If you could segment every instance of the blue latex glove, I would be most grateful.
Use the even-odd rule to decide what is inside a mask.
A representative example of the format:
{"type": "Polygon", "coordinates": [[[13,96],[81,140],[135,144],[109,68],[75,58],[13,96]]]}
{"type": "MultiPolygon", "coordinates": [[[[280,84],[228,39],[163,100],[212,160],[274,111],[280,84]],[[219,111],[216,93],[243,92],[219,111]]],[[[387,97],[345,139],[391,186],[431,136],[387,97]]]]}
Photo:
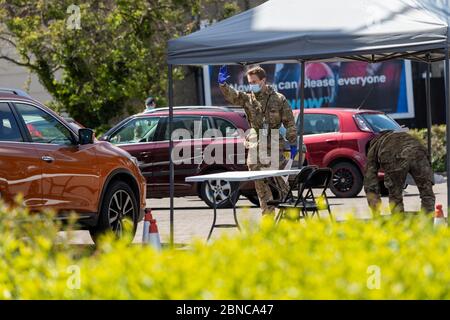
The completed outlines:
{"type": "Polygon", "coordinates": [[[294,159],[296,155],[298,152],[298,150],[297,145],[291,145],[290,147],[291,159],[294,159]]]}
{"type": "Polygon", "coordinates": [[[230,77],[229,73],[228,75],[227,66],[225,65],[220,68],[218,78],[218,82],[219,84],[223,84],[227,81],[226,80],[230,78],[230,77]]]}

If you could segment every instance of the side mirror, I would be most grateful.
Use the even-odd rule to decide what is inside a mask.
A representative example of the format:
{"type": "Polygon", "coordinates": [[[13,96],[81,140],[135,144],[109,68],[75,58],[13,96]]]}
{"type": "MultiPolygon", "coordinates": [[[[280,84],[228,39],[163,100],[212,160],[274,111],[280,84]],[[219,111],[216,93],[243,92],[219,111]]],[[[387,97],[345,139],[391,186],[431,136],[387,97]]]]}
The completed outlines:
{"type": "Polygon", "coordinates": [[[94,131],[91,129],[81,128],[83,129],[79,129],[78,134],[78,140],[80,145],[93,144],[94,140],[94,131]]]}

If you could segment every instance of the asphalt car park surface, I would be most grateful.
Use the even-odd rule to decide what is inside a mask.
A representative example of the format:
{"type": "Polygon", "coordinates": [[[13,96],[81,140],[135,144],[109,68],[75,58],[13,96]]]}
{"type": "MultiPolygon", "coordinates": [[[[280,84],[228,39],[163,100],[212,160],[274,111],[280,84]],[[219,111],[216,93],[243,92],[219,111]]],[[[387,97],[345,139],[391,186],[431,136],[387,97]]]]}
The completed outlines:
{"type": "MultiPolygon", "coordinates": [[[[174,241],[176,245],[183,247],[189,246],[195,238],[205,242],[212,223],[213,213],[211,208],[207,207],[203,201],[197,197],[193,196],[191,197],[175,198],[175,211],[174,226],[175,232],[174,241]]],[[[333,214],[336,220],[345,220],[348,213],[352,213],[355,217],[362,218],[369,218],[370,214],[364,192],[361,192],[357,198],[336,198],[329,192],[329,200],[332,207],[333,214]]],[[[156,218],[162,243],[168,245],[170,230],[170,198],[164,198],[162,199],[147,199],[147,206],[152,209],[153,216],[156,218]]],[[[241,224],[246,220],[258,222],[261,218],[260,208],[251,204],[246,198],[242,197],[237,204],[238,219],[241,224]]],[[[420,209],[420,202],[419,193],[416,186],[408,186],[405,190],[404,195],[405,211],[416,211],[420,209]]],[[[92,239],[87,231],[74,231],[71,237],[70,243],[80,245],[93,245],[92,239]]],[[[445,213],[447,200],[446,191],[446,183],[434,185],[434,191],[436,195],[436,204],[443,204],[445,213]]],[[[219,222],[232,222],[232,209],[220,209],[218,215],[219,222]]],[[[217,238],[222,233],[232,234],[238,232],[236,229],[216,229],[212,235],[212,239],[217,238]]],[[[141,243],[143,227],[143,222],[140,221],[134,241],[136,244],[141,243]]],[[[383,213],[388,213],[387,209],[388,197],[383,197],[383,213]]],[[[61,237],[67,237],[67,232],[61,232],[61,237]]]]}

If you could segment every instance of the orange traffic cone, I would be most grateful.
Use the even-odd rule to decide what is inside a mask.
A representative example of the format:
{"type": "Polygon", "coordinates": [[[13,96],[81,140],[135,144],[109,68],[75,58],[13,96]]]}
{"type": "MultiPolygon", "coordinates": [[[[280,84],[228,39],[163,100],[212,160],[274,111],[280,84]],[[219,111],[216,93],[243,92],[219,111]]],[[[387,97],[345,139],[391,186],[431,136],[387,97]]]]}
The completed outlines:
{"type": "Polygon", "coordinates": [[[151,219],[150,221],[149,234],[148,243],[152,246],[157,250],[161,250],[161,243],[157,225],[155,219],[151,219]]]}
{"type": "Polygon", "coordinates": [[[142,243],[144,244],[148,243],[149,237],[150,222],[153,218],[151,213],[151,209],[147,208],[145,210],[144,225],[143,230],[142,243]]]}
{"type": "Polygon", "coordinates": [[[440,204],[436,205],[436,208],[434,220],[434,224],[435,226],[440,225],[445,225],[447,224],[443,213],[442,206],[443,205],[440,204]]]}

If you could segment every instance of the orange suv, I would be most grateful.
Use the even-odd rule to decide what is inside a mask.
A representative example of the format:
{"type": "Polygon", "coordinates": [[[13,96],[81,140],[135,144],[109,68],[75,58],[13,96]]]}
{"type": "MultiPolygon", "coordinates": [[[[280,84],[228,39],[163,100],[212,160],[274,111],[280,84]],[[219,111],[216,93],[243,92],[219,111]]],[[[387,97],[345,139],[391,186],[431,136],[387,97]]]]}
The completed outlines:
{"type": "Polygon", "coordinates": [[[20,90],[0,88],[0,198],[11,204],[17,194],[23,194],[23,203],[33,211],[41,211],[45,209],[51,209],[58,213],[58,219],[68,219],[70,211],[77,213],[80,228],[89,230],[94,241],[104,232],[112,230],[119,238],[123,233],[124,222],[132,222],[134,233],[138,222],[142,219],[145,206],[146,182],[139,169],[135,158],[125,151],[107,142],[95,140],[93,130],[82,128],[77,130],[61,117],[20,90]]]}

